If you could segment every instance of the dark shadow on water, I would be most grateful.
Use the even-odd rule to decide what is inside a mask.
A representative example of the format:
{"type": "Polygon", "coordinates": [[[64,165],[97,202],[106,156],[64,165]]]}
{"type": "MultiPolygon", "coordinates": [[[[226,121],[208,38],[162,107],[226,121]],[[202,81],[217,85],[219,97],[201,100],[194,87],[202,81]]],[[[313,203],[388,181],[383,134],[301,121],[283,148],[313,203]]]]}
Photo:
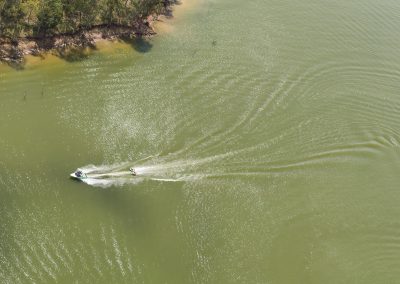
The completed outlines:
{"type": "Polygon", "coordinates": [[[122,38],[121,40],[126,43],[132,46],[133,49],[141,53],[146,53],[148,52],[152,49],[153,45],[148,39],[141,37],[137,37],[139,38],[122,38]]]}
{"type": "MultiPolygon", "coordinates": [[[[45,59],[44,55],[46,51],[50,52],[62,59],[68,62],[80,62],[89,58],[97,48],[93,41],[83,38],[76,40],[74,45],[66,43],[60,47],[54,49],[55,41],[51,39],[40,40],[36,41],[38,49],[31,50],[31,55],[45,59]]],[[[125,43],[130,45],[134,50],[140,53],[147,53],[153,48],[153,44],[149,38],[143,37],[136,35],[138,37],[132,37],[128,36],[124,37],[120,37],[120,40],[125,43]]],[[[16,58],[14,61],[3,62],[16,70],[25,70],[25,58],[15,51],[15,55],[10,52],[10,58],[16,58]]]]}
{"type": "Polygon", "coordinates": [[[78,62],[82,61],[86,59],[90,56],[90,54],[87,49],[83,48],[69,48],[71,49],[63,50],[57,50],[57,56],[64,60],[68,62],[78,62]]]}
{"type": "Polygon", "coordinates": [[[25,69],[25,62],[24,60],[20,62],[5,62],[5,64],[6,64],[10,67],[14,69],[14,70],[21,71],[25,69]]]}
{"type": "Polygon", "coordinates": [[[79,62],[85,60],[90,57],[92,51],[97,50],[97,48],[93,41],[89,38],[87,38],[83,36],[82,36],[77,40],[75,40],[76,45],[72,46],[68,44],[64,45],[67,47],[63,48],[60,48],[56,49],[56,55],[62,59],[68,62],[79,62]]]}
{"type": "MultiPolygon", "coordinates": [[[[54,48],[54,39],[50,38],[49,39],[39,40],[36,41],[37,48],[31,50],[30,55],[41,58],[41,59],[45,59],[45,53],[49,52],[68,62],[79,62],[88,59],[90,56],[97,48],[94,43],[89,40],[82,38],[81,40],[77,41],[75,46],[70,46],[72,45],[67,43],[62,47],[54,48]]],[[[6,57],[13,60],[4,60],[0,63],[8,64],[7,65],[16,70],[24,70],[26,63],[25,57],[22,52],[15,48],[7,51],[9,55],[6,57]]]]}

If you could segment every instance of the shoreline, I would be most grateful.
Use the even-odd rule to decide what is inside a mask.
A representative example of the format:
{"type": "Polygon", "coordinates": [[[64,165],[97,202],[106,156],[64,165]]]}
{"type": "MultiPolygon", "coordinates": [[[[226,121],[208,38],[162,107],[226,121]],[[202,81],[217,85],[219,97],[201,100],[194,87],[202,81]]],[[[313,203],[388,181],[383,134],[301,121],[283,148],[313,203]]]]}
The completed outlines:
{"type": "Polygon", "coordinates": [[[150,14],[147,18],[137,22],[133,26],[115,25],[101,25],[93,26],[86,30],[82,30],[72,34],[58,34],[47,37],[22,37],[12,40],[8,38],[0,38],[0,64],[5,64],[16,69],[23,69],[26,62],[26,58],[29,56],[44,58],[46,54],[51,54],[62,59],[69,61],[73,61],[86,56],[88,50],[96,50],[98,42],[113,42],[120,41],[133,44],[138,40],[145,40],[152,37],[158,33],[158,23],[162,23],[166,20],[172,19],[175,11],[174,7],[183,5],[181,1],[173,1],[162,13],[156,14],[150,14]]]}
{"type": "Polygon", "coordinates": [[[44,38],[22,37],[18,38],[17,45],[12,43],[9,39],[0,38],[0,68],[7,67],[17,70],[24,69],[34,62],[39,62],[51,57],[58,58],[63,61],[68,62],[79,61],[88,57],[94,51],[101,51],[106,45],[108,50],[112,45],[117,43],[133,47],[140,52],[147,52],[148,40],[157,35],[161,35],[168,34],[174,30],[174,25],[178,19],[182,17],[186,12],[194,9],[203,3],[204,0],[183,0],[179,1],[171,1],[167,10],[162,13],[149,15],[141,24],[140,29],[133,27],[112,25],[108,26],[104,25],[99,25],[87,30],[74,34],[56,35],[52,37],[44,38]]]}
{"type": "Polygon", "coordinates": [[[84,53],[85,49],[96,49],[96,44],[101,41],[113,41],[120,40],[128,42],[140,38],[147,38],[156,34],[150,24],[139,29],[125,26],[97,26],[90,29],[73,34],[56,35],[51,37],[40,38],[26,37],[18,38],[16,43],[8,39],[0,38],[0,61],[9,65],[16,67],[25,63],[25,57],[30,55],[33,56],[43,57],[45,53],[50,53],[61,58],[69,59],[69,56],[79,55],[79,53],[84,53]]]}

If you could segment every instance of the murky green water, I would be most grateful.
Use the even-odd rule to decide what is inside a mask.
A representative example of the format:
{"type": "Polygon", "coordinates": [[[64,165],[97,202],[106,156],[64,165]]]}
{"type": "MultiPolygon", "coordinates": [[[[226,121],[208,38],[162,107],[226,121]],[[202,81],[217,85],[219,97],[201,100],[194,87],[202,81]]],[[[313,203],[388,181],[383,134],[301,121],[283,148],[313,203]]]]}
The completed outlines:
{"type": "Polygon", "coordinates": [[[400,275],[400,174],[400,94],[400,3],[394,0],[372,1],[349,1],[205,0],[175,21],[173,31],[159,36],[138,50],[129,46],[117,46],[114,52],[96,52],[86,60],[74,63],[50,60],[40,64],[30,64],[21,72],[0,65],[0,283],[398,283],[400,275]],[[90,164],[107,166],[126,162],[147,169],[147,174],[131,182],[115,183],[108,187],[96,187],[72,181],[68,176],[75,168],[90,164]]]}

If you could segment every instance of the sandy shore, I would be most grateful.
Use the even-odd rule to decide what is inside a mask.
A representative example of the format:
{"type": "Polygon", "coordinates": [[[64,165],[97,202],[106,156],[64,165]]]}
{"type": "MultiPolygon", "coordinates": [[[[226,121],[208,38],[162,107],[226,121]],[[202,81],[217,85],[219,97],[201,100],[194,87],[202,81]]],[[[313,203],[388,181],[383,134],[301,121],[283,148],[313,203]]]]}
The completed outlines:
{"type": "Polygon", "coordinates": [[[173,32],[174,28],[174,24],[177,20],[182,18],[184,14],[190,11],[191,10],[193,10],[198,6],[206,0],[182,0],[180,4],[174,5],[172,8],[173,17],[171,17],[164,15],[159,15],[156,20],[151,23],[153,30],[158,34],[164,34],[168,33],[173,32]]]}

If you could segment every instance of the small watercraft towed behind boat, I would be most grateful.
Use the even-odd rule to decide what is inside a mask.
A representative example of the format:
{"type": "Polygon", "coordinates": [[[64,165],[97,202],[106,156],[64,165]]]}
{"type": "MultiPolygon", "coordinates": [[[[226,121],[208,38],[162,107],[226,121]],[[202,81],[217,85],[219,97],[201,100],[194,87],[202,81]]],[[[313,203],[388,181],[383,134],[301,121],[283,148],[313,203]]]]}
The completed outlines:
{"type": "Polygon", "coordinates": [[[71,178],[76,179],[82,181],[89,178],[94,179],[115,178],[122,177],[128,175],[136,176],[137,174],[135,168],[131,167],[130,169],[129,167],[129,171],[115,172],[104,173],[94,172],[90,172],[86,173],[81,169],[78,168],[75,172],[71,173],[70,176],[71,178]]]}

